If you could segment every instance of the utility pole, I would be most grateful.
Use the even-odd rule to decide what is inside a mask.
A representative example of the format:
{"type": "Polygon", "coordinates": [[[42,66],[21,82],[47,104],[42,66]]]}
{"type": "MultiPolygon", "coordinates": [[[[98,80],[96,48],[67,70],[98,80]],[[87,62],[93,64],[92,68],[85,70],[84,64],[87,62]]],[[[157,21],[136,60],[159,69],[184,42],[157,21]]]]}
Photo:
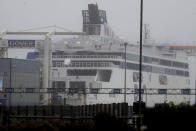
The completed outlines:
{"type": "MultiPolygon", "coordinates": [[[[9,66],[10,70],[10,74],[9,75],[10,79],[8,80],[10,80],[9,85],[10,83],[10,87],[9,87],[11,91],[12,89],[12,58],[10,58],[10,68],[9,66]]],[[[11,106],[11,97],[12,93],[9,93],[9,106],[11,106]]]]}
{"type": "Polygon", "coordinates": [[[139,114],[138,126],[138,130],[140,131],[141,129],[141,115],[142,111],[141,106],[141,92],[142,78],[142,44],[143,36],[142,38],[143,28],[143,0],[141,0],[140,11],[140,53],[139,68],[139,112],[138,116],[139,114]]]}
{"type": "Polygon", "coordinates": [[[195,78],[195,106],[196,104],[196,76],[195,78]]]}
{"type": "Polygon", "coordinates": [[[126,71],[127,67],[126,56],[127,56],[126,52],[126,48],[128,43],[125,42],[124,44],[125,48],[125,58],[124,56],[125,60],[125,73],[124,86],[124,103],[126,103],[126,71]]]}

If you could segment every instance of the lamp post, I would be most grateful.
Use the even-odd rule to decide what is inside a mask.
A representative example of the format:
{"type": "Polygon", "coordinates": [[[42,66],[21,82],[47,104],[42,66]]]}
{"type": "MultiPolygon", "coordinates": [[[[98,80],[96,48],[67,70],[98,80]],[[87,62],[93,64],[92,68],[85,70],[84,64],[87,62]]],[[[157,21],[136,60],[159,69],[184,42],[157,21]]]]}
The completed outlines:
{"type": "Polygon", "coordinates": [[[140,52],[139,67],[139,115],[138,113],[139,117],[138,124],[138,129],[141,130],[141,115],[142,111],[141,106],[141,91],[142,77],[142,42],[143,38],[142,40],[143,26],[143,0],[141,0],[140,7],[140,52]]]}
{"type": "Polygon", "coordinates": [[[125,61],[125,71],[124,75],[125,73],[124,86],[124,103],[126,103],[126,71],[127,67],[126,58],[126,54],[127,56],[126,51],[127,43],[126,42],[124,43],[125,49],[125,57],[124,55],[125,61]]]}
{"type": "MultiPolygon", "coordinates": [[[[10,83],[10,87],[9,87],[11,91],[12,89],[12,59],[10,57],[10,68],[9,66],[10,70],[9,74],[10,72],[9,76],[10,78],[9,81],[10,79],[9,85],[10,83]]],[[[9,106],[11,106],[11,93],[9,93],[9,106]]]]}

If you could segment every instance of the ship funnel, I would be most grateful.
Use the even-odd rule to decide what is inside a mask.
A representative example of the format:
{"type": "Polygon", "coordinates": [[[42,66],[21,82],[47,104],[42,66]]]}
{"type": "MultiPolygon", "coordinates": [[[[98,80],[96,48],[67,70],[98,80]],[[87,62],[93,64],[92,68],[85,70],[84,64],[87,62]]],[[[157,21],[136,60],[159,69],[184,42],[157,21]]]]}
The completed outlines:
{"type": "Polygon", "coordinates": [[[98,5],[96,4],[88,4],[88,10],[84,10],[82,11],[83,19],[83,32],[86,32],[87,35],[92,35],[109,36],[113,36],[114,34],[110,27],[108,26],[107,22],[106,11],[104,10],[100,10],[98,9],[98,5]]]}

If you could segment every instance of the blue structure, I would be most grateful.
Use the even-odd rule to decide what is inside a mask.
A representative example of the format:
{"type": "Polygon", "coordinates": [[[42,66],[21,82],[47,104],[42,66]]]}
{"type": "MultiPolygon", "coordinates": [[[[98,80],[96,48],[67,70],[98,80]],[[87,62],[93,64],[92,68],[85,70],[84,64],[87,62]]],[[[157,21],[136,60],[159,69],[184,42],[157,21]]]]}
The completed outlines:
{"type": "Polygon", "coordinates": [[[41,84],[41,73],[40,71],[41,65],[39,62],[35,61],[26,60],[18,59],[4,58],[0,58],[0,103],[7,105],[38,105],[40,100],[40,96],[39,94],[27,93],[29,94],[9,93],[3,93],[1,92],[6,92],[6,90],[12,90],[12,88],[23,89],[40,88],[41,84]]]}

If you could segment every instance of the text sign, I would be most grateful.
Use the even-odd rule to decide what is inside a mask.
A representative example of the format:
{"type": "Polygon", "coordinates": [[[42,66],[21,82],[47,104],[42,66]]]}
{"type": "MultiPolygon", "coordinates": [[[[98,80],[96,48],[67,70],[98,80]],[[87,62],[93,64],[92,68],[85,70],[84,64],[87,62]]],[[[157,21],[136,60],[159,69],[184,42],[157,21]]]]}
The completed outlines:
{"type": "Polygon", "coordinates": [[[35,40],[8,40],[8,47],[11,47],[16,48],[14,47],[21,48],[34,48],[35,46],[35,40]]]}

